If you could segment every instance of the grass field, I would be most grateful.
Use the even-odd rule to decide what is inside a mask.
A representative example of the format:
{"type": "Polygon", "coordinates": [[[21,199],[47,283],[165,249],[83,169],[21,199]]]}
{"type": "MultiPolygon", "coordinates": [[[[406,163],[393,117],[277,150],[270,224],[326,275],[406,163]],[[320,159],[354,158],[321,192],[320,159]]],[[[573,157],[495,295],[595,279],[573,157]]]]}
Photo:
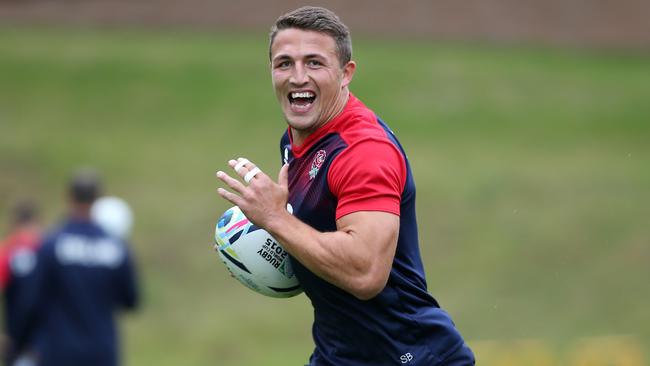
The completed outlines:
{"type": "MultiPolygon", "coordinates": [[[[454,317],[458,327],[476,350],[480,365],[648,365],[650,344],[650,228],[650,54],[589,52],[568,50],[355,39],[355,56],[359,66],[351,90],[390,124],[405,146],[417,179],[422,248],[430,291],[454,317]]],[[[311,351],[311,306],[304,296],[281,301],[256,295],[229,277],[212,248],[213,224],[228,205],[217,197],[214,171],[225,168],[229,158],[245,155],[269,172],[279,168],[278,139],[285,126],[271,89],[265,34],[243,35],[164,31],[0,27],[0,200],[3,219],[12,201],[29,195],[42,202],[45,221],[51,226],[64,213],[63,186],[70,172],[79,166],[94,166],[104,174],[108,193],[122,196],[132,204],[137,218],[133,240],[143,281],[144,305],[139,313],[123,317],[124,355],[128,365],[303,365],[311,351]]]]}

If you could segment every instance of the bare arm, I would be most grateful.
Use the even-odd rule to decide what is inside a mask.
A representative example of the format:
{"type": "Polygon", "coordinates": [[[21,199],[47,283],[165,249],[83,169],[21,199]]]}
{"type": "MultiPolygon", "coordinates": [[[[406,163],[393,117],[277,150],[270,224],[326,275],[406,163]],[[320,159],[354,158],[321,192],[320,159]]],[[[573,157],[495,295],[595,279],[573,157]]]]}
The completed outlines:
{"type": "MultiPolygon", "coordinates": [[[[221,188],[217,191],[223,198],[240,207],[250,220],[267,231],[283,244],[284,248],[315,274],[360,299],[366,300],[375,296],[385,287],[390,271],[396,247],[399,225],[399,216],[390,213],[375,211],[363,211],[351,213],[337,220],[337,232],[319,232],[286,211],[286,204],[288,195],[287,184],[288,165],[281,169],[277,184],[264,173],[258,173],[248,186],[222,172],[218,172],[216,176],[232,189],[236,194],[221,188]]],[[[247,164],[237,173],[242,177],[253,168],[254,164],[247,164]]],[[[228,163],[234,168],[237,161],[232,160],[228,163]]]]}

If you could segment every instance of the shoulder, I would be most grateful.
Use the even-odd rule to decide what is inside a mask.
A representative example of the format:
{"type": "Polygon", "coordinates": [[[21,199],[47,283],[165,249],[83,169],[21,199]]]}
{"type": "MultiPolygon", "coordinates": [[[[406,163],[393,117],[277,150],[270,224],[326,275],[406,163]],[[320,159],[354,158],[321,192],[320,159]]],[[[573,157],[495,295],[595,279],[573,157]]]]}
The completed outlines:
{"type": "Polygon", "coordinates": [[[340,137],[344,142],[346,147],[336,158],[333,165],[351,164],[360,169],[364,167],[373,167],[377,165],[395,164],[397,166],[404,165],[405,158],[387,126],[381,121],[374,112],[359,102],[347,111],[347,115],[345,123],[341,124],[339,132],[340,137]]]}
{"type": "Polygon", "coordinates": [[[405,158],[397,147],[387,137],[381,137],[367,136],[356,140],[337,156],[334,159],[330,167],[328,178],[332,183],[342,178],[349,179],[353,177],[362,177],[365,179],[371,179],[379,175],[384,175],[388,174],[392,176],[403,186],[407,172],[407,166],[405,158]]]}
{"type": "Polygon", "coordinates": [[[339,126],[338,131],[341,137],[348,145],[352,145],[361,141],[369,139],[388,140],[386,133],[379,121],[375,113],[364,105],[360,103],[353,106],[347,110],[344,120],[339,126]]]}
{"type": "Polygon", "coordinates": [[[41,238],[32,232],[24,231],[16,234],[15,237],[15,241],[12,246],[8,248],[2,259],[3,264],[8,271],[12,274],[12,277],[20,278],[29,275],[34,269],[38,261],[37,258],[37,249],[41,238]]]}
{"type": "Polygon", "coordinates": [[[401,182],[406,175],[406,158],[388,128],[377,116],[373,111],[355,98],[346,110],[345,121],[339,124],[338,132],[340,137],[344,142],[346,146],[335,158],[330,169],[330,179],[335,178],[337,174],[371,175],[369,176],[385,173],[387,169],[393,170],[401,182]]]}
{"type": "Polygon", "coordinates": [[[53,248],[57,241],[64,233],[64,227],[60,226],[53,229],[46,233],[43,238],[42,243],[40,246],[39,251],[44,251],[44,250],[53,248]]]}

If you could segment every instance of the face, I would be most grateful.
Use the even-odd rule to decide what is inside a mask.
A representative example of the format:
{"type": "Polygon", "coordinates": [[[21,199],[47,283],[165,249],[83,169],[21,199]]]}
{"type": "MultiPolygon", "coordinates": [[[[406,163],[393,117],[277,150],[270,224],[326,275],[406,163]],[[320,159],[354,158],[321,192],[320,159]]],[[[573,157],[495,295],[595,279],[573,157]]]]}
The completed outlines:
{"type": "Polygon", "coordinates": [[[294,142],[299,144],[319,127],[323,125],[341,112],[348,98],[348,86],[354,73],[355,65],[352,61],[342,67],[338,58],[334,38],[324,33],[291,28],[279,31],[276,35],[271,47],[271,65],[273,86],[284,115],[291,128],[294,142]]]}

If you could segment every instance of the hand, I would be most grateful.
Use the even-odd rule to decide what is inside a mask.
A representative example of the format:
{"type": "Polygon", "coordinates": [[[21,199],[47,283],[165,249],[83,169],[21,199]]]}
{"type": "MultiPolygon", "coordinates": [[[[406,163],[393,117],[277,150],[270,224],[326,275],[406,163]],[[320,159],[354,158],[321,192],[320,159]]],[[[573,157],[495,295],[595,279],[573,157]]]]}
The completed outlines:
{"type": "Polygon", "coordinates": [[[272,221],[282,215],[287,214],[286,207],[288,196],[288,164],[284,165],[280,170],[277,183],[264,173],[253,163],[244,158],[239,158],[235,160],[230,160],[228,164],[248,185],[230,176],[221,170],[216,173],[217,178],[226,184],[234,193],[222,188],[218,188],[218,194],[223,198],[239,207],[250,221],[263,228],[267,228],[272,221]]]}

